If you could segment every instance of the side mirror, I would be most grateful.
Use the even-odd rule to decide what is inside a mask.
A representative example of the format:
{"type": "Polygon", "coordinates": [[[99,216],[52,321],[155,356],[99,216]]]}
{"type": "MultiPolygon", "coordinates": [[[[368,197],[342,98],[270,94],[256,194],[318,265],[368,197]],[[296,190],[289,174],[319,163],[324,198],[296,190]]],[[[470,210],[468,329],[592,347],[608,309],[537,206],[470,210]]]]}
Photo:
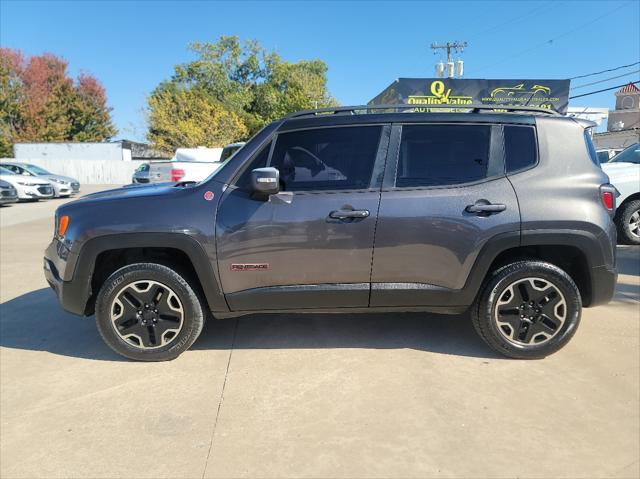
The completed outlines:
{"type": "Polygon", "coordinates": [[[253,191],[257,194],[267,196],[276,194],[280,191],[279,178],[279,172],[276,168],[270,167],[262,168],[253,169],[251,173],[251,183],[253,191]]]}

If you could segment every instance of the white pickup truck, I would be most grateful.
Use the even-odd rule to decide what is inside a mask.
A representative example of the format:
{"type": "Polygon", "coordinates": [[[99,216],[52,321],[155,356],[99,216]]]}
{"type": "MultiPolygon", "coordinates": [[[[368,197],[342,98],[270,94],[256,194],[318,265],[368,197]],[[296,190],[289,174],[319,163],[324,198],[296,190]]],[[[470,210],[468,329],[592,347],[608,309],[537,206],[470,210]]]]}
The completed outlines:
{"type": "Polygon", "coordinates": [[[610,162],[603,164],[602,168],[609,177],[610,181],[621,194],[617,199],[618,204],[614,221],[618,229],[618,239],[627,244],[640,245],[640,143],[636,143],[615,156],[610,162]]]}
{"type": "Polygon", "coordinates": [[[178,148],[174,156],[170,161],[151,162],[148,176],[150,183],[179,182],[190,181],[198,182],[205,179],[213,172],[220,167],[223,162],[230,157],[246,143],[240,142],[227,145],[223,148],[207,148],[203,147],[193,148],[178,148]]]}

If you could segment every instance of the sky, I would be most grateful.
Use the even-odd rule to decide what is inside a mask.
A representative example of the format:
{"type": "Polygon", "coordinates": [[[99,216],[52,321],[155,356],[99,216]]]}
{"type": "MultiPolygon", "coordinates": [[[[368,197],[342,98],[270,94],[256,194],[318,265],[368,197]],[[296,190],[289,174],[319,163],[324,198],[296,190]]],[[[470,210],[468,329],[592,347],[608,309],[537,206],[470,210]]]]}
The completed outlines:
{"type": "MultiPolygon", "coordinates": [[[[343,105],[366,103],[398,77],[434,77],[434,65],[440,58],[429,47],[432,42],[466,41],[470,44],[461,56],[465,63],[465,78],[530,79],[565,79],[640,61],[640,0],[558,1],[412,1],[242,2],[188,1],[34,1],[0,0],[0,46],[21,49],[27,55],[53,53],[67,59],[72,76],[82,72],[92,73],[105,86],[114,121],[119,131],[117,138],[144,140],[146,131],[145,114],[146,98],[158,84],[172,75],[174,66],[194,59],[187,46],[192,42],[214,41],[222,35],[237,35],[242,39],[257,39],[266,49],[278,51],[286,61],[321,58],[328,64],[328,86],[332,95],[343,105]]],[[[637,66],[572,81],[573,94],[585,93],[640,79],[637,66]],[[580,86],[630,72],[634,73],[585,87],[580,86]]],[[[573,100],[569,106],[614,107],[614,90],[573,100]]]]}

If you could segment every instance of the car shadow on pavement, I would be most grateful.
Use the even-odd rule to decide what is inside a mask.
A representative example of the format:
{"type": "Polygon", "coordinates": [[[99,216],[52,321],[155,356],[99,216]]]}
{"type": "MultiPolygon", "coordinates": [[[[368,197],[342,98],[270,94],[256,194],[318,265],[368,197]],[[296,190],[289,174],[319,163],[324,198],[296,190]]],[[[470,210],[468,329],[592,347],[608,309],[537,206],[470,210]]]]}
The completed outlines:
{"type": "MultiPolygon", "coordinates": [[[[237,331],[233,349],[322,349],[345,348],[386,349],[411,349],[441,354],[494,359],[505,359],[486,346],[475,332],[468,315],[439,315],[424,313],[356,313],[308,314],[261,314],[249,315],[238,318],[237,331]]],[[[217,333],[216,320],[206,324],[200,339],[194,344],[193,349],[211,349],[217,333]]],[[[235,320],[224,320],[217,323],[231,322],[235,320]]]]}
{"type": "MultiPolygon", "coordinates": [[[[468,315],[453,316],[416,313],[360,314],[258,314],[234,319],[208,321],[201,336],[191,348],[201,350],[230,349],[233,329],[237,326],[233,348],[238,349],[368,348],[373,349],[399,349],[408,348],[442,354],[488,358],[502,358],[487,347],[475,333],[468,315]]],[[[51,290],[44,287],[0,304],[0,347],[49,352],[55,354],[94,360],[115,361],[128,361],[113,352],[104,344],[97,331],[93,318],[80,318],[63,311],[51,290]]]]}

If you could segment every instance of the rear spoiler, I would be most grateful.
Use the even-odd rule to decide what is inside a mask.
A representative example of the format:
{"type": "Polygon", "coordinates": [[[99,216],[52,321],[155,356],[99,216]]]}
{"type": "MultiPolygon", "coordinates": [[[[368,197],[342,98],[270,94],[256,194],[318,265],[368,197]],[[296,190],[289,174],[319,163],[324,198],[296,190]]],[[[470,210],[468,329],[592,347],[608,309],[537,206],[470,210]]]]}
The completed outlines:
{"type": "Polygon", "coordinates": [[[573,120],[579,125],[583,128],[586,129],[592,128],[597,126],[597,123],[593,121],[579,118],[572,117],[573,120]]]}

